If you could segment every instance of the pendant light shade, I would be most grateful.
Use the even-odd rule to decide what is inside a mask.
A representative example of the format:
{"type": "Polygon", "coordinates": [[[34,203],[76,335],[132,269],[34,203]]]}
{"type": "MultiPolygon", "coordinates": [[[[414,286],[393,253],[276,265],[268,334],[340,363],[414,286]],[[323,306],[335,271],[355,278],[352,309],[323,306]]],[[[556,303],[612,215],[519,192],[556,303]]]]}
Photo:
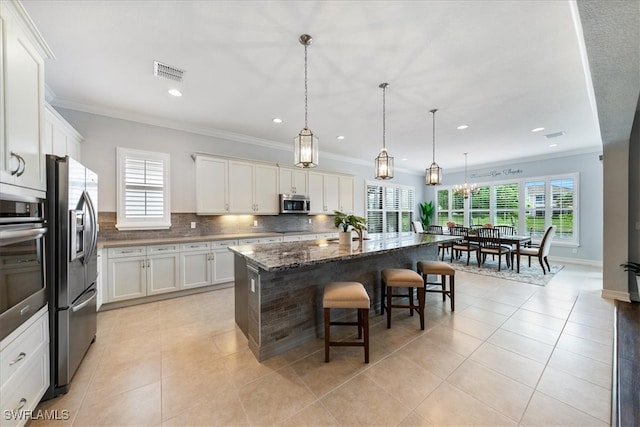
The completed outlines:
{"type": "Polygon", "coordinates": [[[386,144],[385,140],[386,128],[385,121],[386,117],[386,88],[390,85],[387,83],[381,83],[379,86],[383,91],[383,146],[379,154],[375,159],[375,178],[382,180],[392,179],[394,172],[394,158],[389,155],[386,149],[386,144]]]}
{"type": "Polygon", "coordinates": [[[305,123],[304,127],[294,139],[294,163],[297,167],[306,168],[312,168],[318,166],[318,139],[309,128],[307,123],[308,113],[308,94],[307,71],[307,48],[312,42],[312,38],[309,34],[304,34],[299,37],[299,41],[304,47],[304,76],[305,98],[305,123]]]}
{"type": "Polygon", "coordinates": [[[442,177],[442,170],[435,161],[435,114],[437,111],[437,109],[433,109],[429,111],[432,113],[433,123],[433,131],[432,146],[433,152],[432,163],[428,169],[426,170],[425,181],[427,185],[440,185],[442,177]]]}

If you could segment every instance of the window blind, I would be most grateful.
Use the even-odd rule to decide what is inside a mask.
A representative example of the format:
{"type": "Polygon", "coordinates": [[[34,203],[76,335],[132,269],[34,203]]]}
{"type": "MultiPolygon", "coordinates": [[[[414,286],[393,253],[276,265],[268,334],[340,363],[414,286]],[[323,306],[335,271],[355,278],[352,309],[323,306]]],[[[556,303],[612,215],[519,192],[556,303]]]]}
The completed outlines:
{"type": "Polygon", "coordinates": [[[162,218],[164,214],[164,163],[160,161],[141,159],[127,156],[125,159],[125,218],[162,218]]]}

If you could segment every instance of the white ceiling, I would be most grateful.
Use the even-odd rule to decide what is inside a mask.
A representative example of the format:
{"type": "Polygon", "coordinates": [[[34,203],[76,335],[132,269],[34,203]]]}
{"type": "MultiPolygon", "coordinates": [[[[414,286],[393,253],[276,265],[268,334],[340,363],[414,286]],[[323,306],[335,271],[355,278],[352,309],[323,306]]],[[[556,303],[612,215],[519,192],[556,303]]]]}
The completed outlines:
{"type": "Polygon", "coordinates": [[[222,131],[282,144],[285,149],[292,149],[292,139],[304,125],[304,50],[297,37],[306,32],[315,38],[308,51],[309,85],[309,126],[320,138],[320,157],[343,157],[372,164],[382,145],[382,81],[390,84],[386,94],[386,144],[399,169],[421,173],[432,161],[432,121],[429,110],[436,108],[436,160],[445,171],[462,168],[465,152],[469,152],[469,167],[517,158],[542,158],[564,152],[591,152],[603,149],[580,23],[574,3],[569,1],[165,1],[59,1],[23,0],[23,4],[57,58],[46,63],[46,83],[56,96],[54,105],[212,134],[222,131]],[[187,70],[182,84],[153,76],[154,59],[187,70]],[[178,87],[185,95],[179,99],[166,94],[168,88],[178,87]],[[566,135],[550,140],[543,135],[562,131],[566,135]],[[455,130],[459,124],[469,124],[468,130],[455,130]],[[544,132],[532,133],[534,127],[545,127],[544,132]],[[273,117],[282,118],[283,124],[273,124],[273,117]]]}

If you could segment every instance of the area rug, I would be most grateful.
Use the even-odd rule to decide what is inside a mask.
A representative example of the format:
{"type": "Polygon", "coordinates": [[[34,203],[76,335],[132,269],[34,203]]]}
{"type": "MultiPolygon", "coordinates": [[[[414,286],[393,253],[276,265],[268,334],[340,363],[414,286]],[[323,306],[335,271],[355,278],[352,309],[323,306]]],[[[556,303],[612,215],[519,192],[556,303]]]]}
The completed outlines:
{"type": "MultiPolygon", "coordinates": [[[[458,259],[453,261],[453,265],[456,270],[465,272],[490,276],[503,279],[532,284],[540,286],[544,286],[560,271],[564,268],[565,265],[555,264],[550,261],[551,271],[544,275],[537,259],[532,259],[532,266],[528,268],[527,257],[521,258],[520,274],[515,271],[515,266],[513,270],[506,268],[504,259],[503,257],[501,271],[497,271],[497,258],[494,260],[487,256],[486,262],[479,267],[474,255],[471,256],[471,261],[468,267],[466,264],[467,258],[464,254],[458,259]]],[[[446,253],[445,255],[445,261],[450,261],[446,253]]]]}

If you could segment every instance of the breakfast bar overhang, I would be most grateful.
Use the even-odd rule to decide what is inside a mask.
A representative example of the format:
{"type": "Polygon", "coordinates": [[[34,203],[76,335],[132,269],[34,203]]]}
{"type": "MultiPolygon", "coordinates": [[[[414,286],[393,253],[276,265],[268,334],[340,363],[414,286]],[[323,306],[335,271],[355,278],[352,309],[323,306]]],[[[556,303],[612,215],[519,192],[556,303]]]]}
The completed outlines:
{"type": "Polygon", "coordinates": [[[364,285],[371,299],[374,310],[381,306],[380,273],[384,268],[407,268],[415,270],[417,261],[436,260],[438,252],[437,243],[454,240],[456,237],[427,234],[382,234],[370,236],[368,240],[356,241],[349,248],[327,240],[256,244],[229,247],[234,252],[235,286],[235,322],[247,337],[249,347],[259,362],[288,350],[323,334],[322,296],[324,285],[333,281],[357,281],[364,285]]]}

